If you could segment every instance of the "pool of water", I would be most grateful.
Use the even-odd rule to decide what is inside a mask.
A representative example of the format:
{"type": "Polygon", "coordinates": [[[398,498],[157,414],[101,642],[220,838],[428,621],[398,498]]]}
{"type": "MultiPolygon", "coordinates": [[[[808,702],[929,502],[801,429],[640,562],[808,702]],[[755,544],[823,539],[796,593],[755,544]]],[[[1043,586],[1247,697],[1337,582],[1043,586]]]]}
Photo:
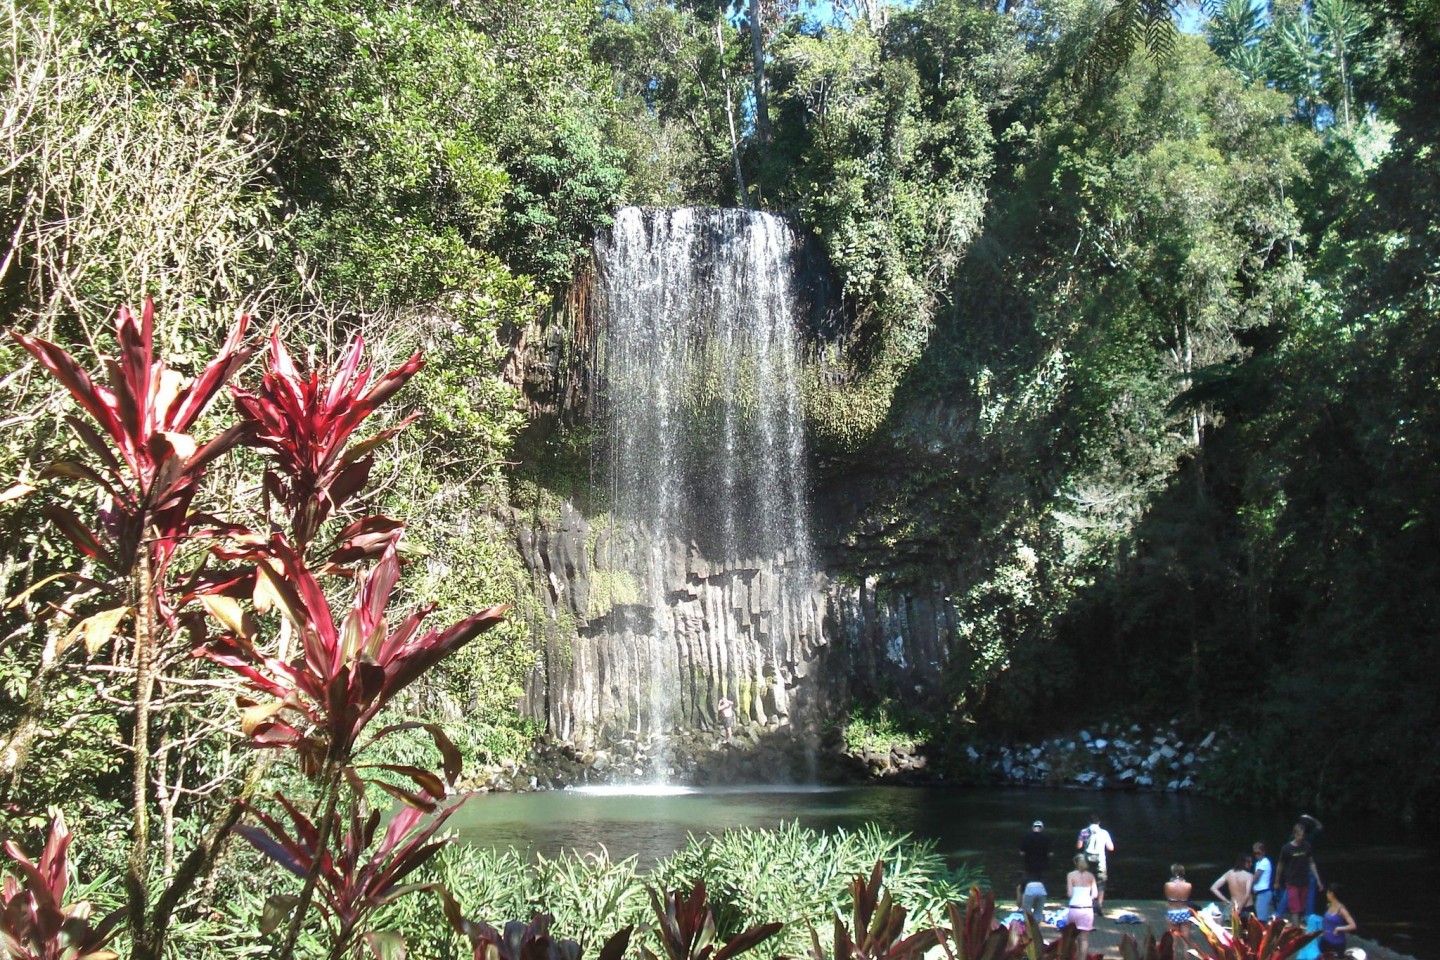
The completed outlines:
{"type": "MultiPolygon", "coordinates": [[[[1121,899],[1158,898],[1171,862],[1183,862],[1199,896],[1254,840],[1263,840],[1275,856],[1295,815],[1226,806],[1199,797],[1105,792],[874,787],[838,788],[634,788],[475,795],[449,821],[465,842],[553,855],[563,851],[592,852],[604,845],[614,860],[636,855],[643,869],[685,844],[687,837],[741,827],[766,828],[794,821],[813,829],[858,828],[868,823],[933,841],[951,863],[977,862],[1000,890],[1012,889],[1019,870],[1018,843],[1034,819],[1042,819],[1056,841],[1056,863],[1050,889],[1064,886],[1061,862],[1072,855],[1076,835],[1094,809],[1114,836],[1116,848],[1110,859],[1108,895],[1121,899]]],[[[1440,931],[1440,913],[1429,885],[1440,846],[1433,835],[1387,823],[1330,821],[1315,844],[1321,876],[1344,886],[1344,899],[1360,925],[1359,935],[1418,956],[1434,954],[1428,945],[1440,931]]]]}

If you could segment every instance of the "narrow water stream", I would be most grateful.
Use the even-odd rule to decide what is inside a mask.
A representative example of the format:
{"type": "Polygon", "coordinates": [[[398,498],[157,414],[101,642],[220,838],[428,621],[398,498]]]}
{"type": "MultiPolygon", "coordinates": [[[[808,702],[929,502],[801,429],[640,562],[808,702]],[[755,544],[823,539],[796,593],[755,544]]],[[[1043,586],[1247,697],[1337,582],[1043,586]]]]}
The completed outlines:
{"type": "MultiPolygon", "coordinates": [[[[978,862],[999,890],[1012,889],[1019,867],[1018,842],[1034,818],[1043,819],[1056,841],[1057,860],[1051,890],[1063,883],[1061,861],[1094,808],[1115,836],[1116,850],[1110,861],[1109,895],[1118,898],[1158,898],[1171,862],[1183,862],[1199,893],[1230,866],[1235,855],[1259,838],[1277,852],[1292,818],[1287,815],[1228,806],[1189,796],[1051,791],[862,787],[844,788],[653,790],[642,792],[552,792],[476,796],[451,820],[464,842],[550,854],[567,850],[594,851],[603,843],[613,860],[636,855],[642,869],[684,845],[688,836],[741,827],[766,828],[793,821],[814,829],[857,828],[867,823],[933,840],[951,863],[978,862]]],[[[1432,835],[1391,825],[1330,821],[1315,845],[1322,876],[1345,885],[1345,900],[1360,924],[1360,935],[1417,956],[1434,955],[1428,946],[1440,932],[1440,914],[1431,885],[1439,846],[1432,835]]]]}

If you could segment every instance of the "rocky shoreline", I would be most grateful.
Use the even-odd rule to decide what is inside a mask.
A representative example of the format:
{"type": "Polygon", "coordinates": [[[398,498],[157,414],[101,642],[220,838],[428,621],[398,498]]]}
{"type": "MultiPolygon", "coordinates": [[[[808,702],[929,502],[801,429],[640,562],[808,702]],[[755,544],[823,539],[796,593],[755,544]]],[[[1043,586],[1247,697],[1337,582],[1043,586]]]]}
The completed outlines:
{"type": "Polygon", "coordinates": [[[1023,742],[976,742],[960,746],[899,743],[846,752],[837,732],[798,728],[786,723],[739,725],[729,739],[717,731],[690,731],[659,739],[620,739],[602,749],[581,749],[570,743],[546,741],[536,745],[522,763],[506,762],[477,770],[460,785],[465,792],[520,792],[597,785],[664,782],[692,786],[757,783],[797,783],[934,785],[955,784],[1183,792],[1201,792],[1203,769],[1225,743],[1224,731],[1211,730],[1199,736],[1186,736],[1178,722],[1146,727],[1136,724],[1106,723],[1065,735],[1023,742]]]}
{"type": "Polygon", "coordinates": [[[1202,769],[1223,745],[1223,732],[1214,728],[1195,740],[1182,735],[1178,721],[1146,729],[1138,724],[1102,724],[1092,729],[1084,729],[1071,736],[1062,736],[1031,742],[966,748],[966,756],[971,766],[995,784],[1014,786],[1035,785],[1187,792],[1199,790],[1202,769]]]}

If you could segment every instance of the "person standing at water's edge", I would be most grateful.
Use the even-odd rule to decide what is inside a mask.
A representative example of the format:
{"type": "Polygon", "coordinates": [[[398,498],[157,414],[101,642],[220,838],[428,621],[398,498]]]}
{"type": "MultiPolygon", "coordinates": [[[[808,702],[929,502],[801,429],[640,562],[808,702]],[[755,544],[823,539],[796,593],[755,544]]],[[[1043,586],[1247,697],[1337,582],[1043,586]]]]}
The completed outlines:
{"type": "Polygon", "coordinates": [[[1254,882],[1252,888],[1256,918],[1267,924],[1274,916],[1275,877],[1273,864],[1267,853],[1264,842],[1256,841],[1251,848],[1254,861],[1254,882]]]}
{"type": "Polygon", "coordinates": [[[1096,903],[1099,891],[1097,878],[1089,870],[1089,861],[1085,855],[1081,854],[1074,857],[1074,869],[1066,877],[1068,905],[1067,922],[1077,930],[1078,957],[1088,956],[1088,933],[1094,929],[1096,903]]]}
{"type": "Polygon", "coordinates": [[[1250,871],[1251,860],[1249,854],[1242,854],[1236,858],[1234,867],[1216,880],[1211,887],[1211,891],[1215,898],[1228,906],[1233,916],[1241,919],[1253,913],[1253,895],[1254,875],[1250,871]]]}
{"type": "Polygon", "coordinates": [[[1304,923],[1312,876],[1317,886],[1322,884],[1312,853],[1312,848],[1305,835],[1306,831],[1304,824],[1298,823],[1292,828],[1292,839],[1282,847],[1277,868],[1285,893],[1284,910],[1294,924],[1304,923]]]}
{"type": "Polygon", "coordinates": [[[1022,876],[1020,888],[1017,892],[1017,902],[1026,915],[1042,912],[1047,892],[1044,885],[1044,880],[1050,869],[1053,844],[1053,839],[1044,829],[1043,821],[1037,819],[1033,821],[1031,830],[1023,836],[1019,847],[1022,858],[1022,876]]]}
{"type": "Polygon", "coordinates": [[[1096,910],[1103,910],[1104,895],[1108,876],[1107,854],[1115,849],[1112,835],[1101,824],[1101,819],[1097,813],[1091,813],[1090,818],[1090,825],[1081,832],[1077,840],[1076,849],[1082,851],[1084,856],[1090,862],[1097,884],[1096,910]]]}
{"type": "MultiPolygon", "coordinates": [[[[1323,832],[1324,826],[1317,818],[1307,813],[1302,813],[1298,819],[1298,824],[1304,828],[1304,838],[1310,844],[1312,863],[1316,862],[1317,857],[1316,846],[1319,836],[1323,832]]],[[[1312,875],[1308,888],[1306,904],[1306,915],[1316,914],[1320,885],[1317,872],[1312,875]]]]}
{"type": "Polygon", "coordinates": [[[732,738],[735,719],[735,704],[727,697],[722,697],[717,704],[717,713],[727,740],[732,738]]]}

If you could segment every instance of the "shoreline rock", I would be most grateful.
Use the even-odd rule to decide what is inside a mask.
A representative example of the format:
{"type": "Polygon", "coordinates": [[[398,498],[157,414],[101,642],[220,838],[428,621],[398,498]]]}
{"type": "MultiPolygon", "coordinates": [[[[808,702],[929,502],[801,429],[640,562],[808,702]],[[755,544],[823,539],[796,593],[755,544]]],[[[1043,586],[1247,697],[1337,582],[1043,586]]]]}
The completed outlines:
{"type": "Polygon", "coordinates": [[[521,792],[587,786],[661,782],[689,786],[758,783],[788,783],[1024,786],[1169,792],[1202,792],[1203,770],[1228,739],[1219,728],[1191,737],[1175,722],[1151,726],[1110,722],[1065,734],[1027,741],[977,742],[963,745],[896,743],[847,752],[836,734],[776,722],[737,725],[730,739],[717,731],[688,731],[661,738],[623,738],[601,748],[583,749],[557,740],[537,743],[522,763],[506,762],[481,769],[461,783],[461,789],[474,792],[521,792]]]}
{"type": "Polygon", "coordinates": [[[1200,791],[1204,766],[1224,747],[1225,732],[1217,727],[1192,738],[1183,733],[1179,721],[1153,726],[1108,722],[1070,734],[1034,741],[971,745],[965,753],[972,772],[998,786],[1067,786],[1094,789],[1124,789],[1175,792],[1200,791]]]}

